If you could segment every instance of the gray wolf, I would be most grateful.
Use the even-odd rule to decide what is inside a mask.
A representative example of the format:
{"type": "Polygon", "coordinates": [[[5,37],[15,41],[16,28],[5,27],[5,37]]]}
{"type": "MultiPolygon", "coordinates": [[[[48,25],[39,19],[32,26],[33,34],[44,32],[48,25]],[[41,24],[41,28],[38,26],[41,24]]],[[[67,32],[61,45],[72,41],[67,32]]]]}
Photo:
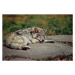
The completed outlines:
{"type": "Polygon", "coordinates": [[[37,27],[30,27],[32,28],[28,28],[21,30],[20,30],[7,34],[5,38],[4,43],[7,47],[15,49],[24,50],[30,49],[30,47],[28,45],[32,43],[34,44],[35,43],[43,43],[43,42],[47,43],[51,41],[47,40],[49,41],[45,40],[45,33],[47,30],[48,29],[44,29],[37,27]]]}

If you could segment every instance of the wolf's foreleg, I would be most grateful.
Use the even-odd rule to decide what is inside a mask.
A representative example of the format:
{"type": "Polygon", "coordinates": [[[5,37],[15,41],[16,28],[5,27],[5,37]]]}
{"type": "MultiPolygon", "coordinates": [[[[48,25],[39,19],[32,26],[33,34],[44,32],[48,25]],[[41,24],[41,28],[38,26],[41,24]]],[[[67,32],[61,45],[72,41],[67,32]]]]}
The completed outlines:
{"type": "Polygon", "coordinates": [[[55,43],[55,41],[53,40],[45,40],[44,43],[55,43]]]}
{"type": "Polygon", "coordinates": [[[31,39],[30,41],[34,44],[35,43],[39,43],[39,40],[35,39],[31,39]]]}

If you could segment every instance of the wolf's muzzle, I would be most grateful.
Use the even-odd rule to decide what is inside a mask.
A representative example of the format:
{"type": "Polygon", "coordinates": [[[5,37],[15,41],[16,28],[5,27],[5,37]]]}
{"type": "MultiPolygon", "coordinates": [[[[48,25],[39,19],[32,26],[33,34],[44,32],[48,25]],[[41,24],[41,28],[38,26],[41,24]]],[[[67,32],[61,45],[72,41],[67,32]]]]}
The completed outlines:
{"type": "Polygon", "coordinates": [[[40,41],[39,39],[40,43],[43,43],[44,41],[45,40],[40,41]]]}

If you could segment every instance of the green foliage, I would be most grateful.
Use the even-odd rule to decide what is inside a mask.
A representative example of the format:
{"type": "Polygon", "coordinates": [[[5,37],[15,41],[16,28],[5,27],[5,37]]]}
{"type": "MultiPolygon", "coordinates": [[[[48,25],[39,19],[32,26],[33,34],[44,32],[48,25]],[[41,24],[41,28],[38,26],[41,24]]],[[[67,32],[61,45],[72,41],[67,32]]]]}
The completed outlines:
{"type": "Polygon", "coordinates": [[[61,33],[61,29],[56,29],[55,31],[57,35],[60,33],[61,33]]]}
{"type": "Polygon", "coordinates": [[[47,29],[47,27],[42,25],[43,26],[38,26],[43,29],[47,29]]]}
{"type": "Polygon", "coordinates": [[[4,42],[5,37],[4,35],[2,41],[4,42]]]}
{"type": "Polygon", "coordinates": [[[73,19],[72,15],[3,15],[3,36],[4,36],[9,33],[12,32],[16,31],[17,30],[26,28],[31,27],[39,27],[45,29],[47,29],[46,35],[61,35],[66,34],[64,35],[69,34],[70,35],[71,33],[71,36],[73,32],[72,28],[73,30],[73,19]]]}
{"type": "Polygon", "coordinates": [[[10,29],[10,32],[13,32],[19,30],[21,28],[14,27],[10,29]]]}

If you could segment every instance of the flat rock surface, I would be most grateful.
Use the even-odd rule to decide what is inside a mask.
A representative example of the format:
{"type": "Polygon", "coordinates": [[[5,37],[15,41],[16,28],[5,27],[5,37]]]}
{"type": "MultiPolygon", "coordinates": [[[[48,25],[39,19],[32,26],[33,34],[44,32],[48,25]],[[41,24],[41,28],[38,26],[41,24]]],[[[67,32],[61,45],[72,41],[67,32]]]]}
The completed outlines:
{"type": "MultiPolygon", "coordinates": [[[[8,48],[5,46],[3,46],[3,58],[7,56],[14,56],[25,57],[29,59],[29,58],[33,59],[37,60],[35,59],[40,59],[44,58],[49,57],[49,56],[54,57],[58,55],[64,55],[62,54],[68,55],[72,53],[73,51],[72,47],[73,49],[73,47],[67,44],[59,43],[60,42],[56,42],[54,43],[40,43],[32,44],[28,45],[32,48],[31,49],[25,50],[17,50],[8,48]]],[[[48,36],[48,38],[50,38],[54,40],[63,41],[73,42],[72,41],[72,35],[66,35],[68,36],[64,35],[60,35],[60,38],[59,35],[55,35],[57,36],[48,36]]],[[[14,59],[10,59],[13,60],[25,60],[27,59],[16,58],[14,59]]]]}
{"type": "Polygon", "coordinates": [[[64,41],[73,42],[73,36],[71,35],[54,35],[52,36],[47,36],[46,39],[50,39],[58,41],[64,41]]]}

